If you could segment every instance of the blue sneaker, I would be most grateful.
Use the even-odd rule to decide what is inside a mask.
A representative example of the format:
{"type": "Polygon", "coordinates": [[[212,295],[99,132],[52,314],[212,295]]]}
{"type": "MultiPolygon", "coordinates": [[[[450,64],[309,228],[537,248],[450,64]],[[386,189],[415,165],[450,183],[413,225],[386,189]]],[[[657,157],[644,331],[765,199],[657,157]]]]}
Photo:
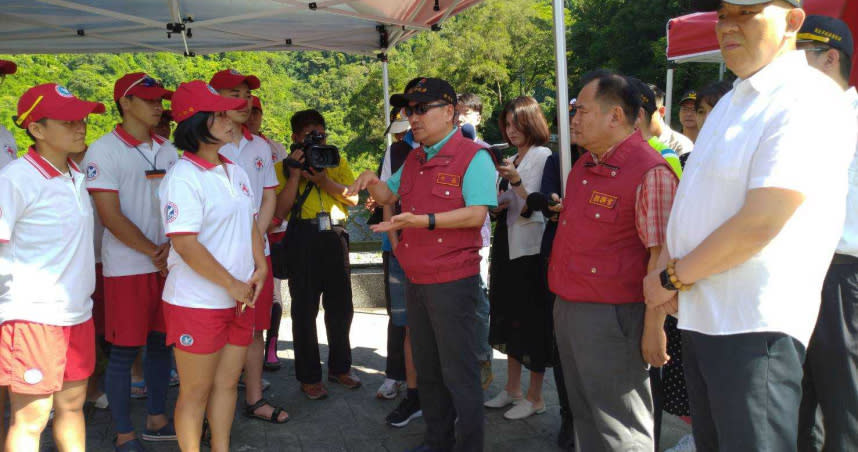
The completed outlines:
{"type": "Polygon", "coordinates": [[[114,446],[114,452],[145,452],[146,450],[137,438],[134,439],[126,442],[119,446],[114,446]]]}
{"type": "Polygon", "coordinates": [[[171,420],[163,427],[156,431],[145,429],[141,436],[143,440],[153,442],[176,441],[177,437],[173,421],[171,420]]]}

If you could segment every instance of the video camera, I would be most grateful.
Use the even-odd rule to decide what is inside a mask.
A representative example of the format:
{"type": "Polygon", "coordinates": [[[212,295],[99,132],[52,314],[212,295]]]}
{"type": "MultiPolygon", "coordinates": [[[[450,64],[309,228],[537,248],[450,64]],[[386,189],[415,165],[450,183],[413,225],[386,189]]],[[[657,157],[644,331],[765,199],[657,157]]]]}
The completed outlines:
{"type": "Polygon", "coordinates": [[[335,168],[339,166],[340,162],[339,150],[336,146],[323,144],[326,135],[313,131],[306,136],[302,143],[293,143],[290,147],[290,151],[301,149],[304,154],[304,162],[302,163],[289,157],[284,161],[284,166],[306,170],[313,170],[317,171],[326,168],[335,168]]]}

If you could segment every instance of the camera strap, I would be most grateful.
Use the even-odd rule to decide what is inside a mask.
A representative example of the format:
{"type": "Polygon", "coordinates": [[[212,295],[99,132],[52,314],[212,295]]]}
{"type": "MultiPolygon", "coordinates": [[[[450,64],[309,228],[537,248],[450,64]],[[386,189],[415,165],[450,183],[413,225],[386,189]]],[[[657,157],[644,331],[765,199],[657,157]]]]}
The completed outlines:
{"type": "Polygon", "coordinates": [[[305,202],[315,185],[313,182],[308,182],[303,192],[297,197],[295,202],[293,205],[290,217],[290,221],[294,219],[300,220],[300,212],[304,202],[305,202]]]}

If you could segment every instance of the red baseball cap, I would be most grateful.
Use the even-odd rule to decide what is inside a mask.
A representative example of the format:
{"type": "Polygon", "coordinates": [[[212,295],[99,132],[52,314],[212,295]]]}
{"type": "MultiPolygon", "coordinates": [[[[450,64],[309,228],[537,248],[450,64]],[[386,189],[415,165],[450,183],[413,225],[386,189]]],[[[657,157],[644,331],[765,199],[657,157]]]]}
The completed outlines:
{"type": "Polygon", "coordinates": [[[5,75],[12,74],[16,73],[17,69],[16,63],[6,60],[0,60],[0,73],[5,75]]]}
{"type": "Polygon", "coordinates": [[[18,114],[15,122],[21,127],[26,128],[30,122],[37,121],[44,118],[66,121],[82,120],[92,113],[105,113],[105,106],[101,103],[82,100],[74,96],[64,87],[55,83],[47,83],[30,88],[20,98],[17,107],[18,114]]]}
{"type": "Polygon", "coordinates": [[[173,120],[177,122],[182,122],[197,113],[202,112],[213,112],[235,110],[239,110],[246,107],[247,101],[243,99],[230,98],[219,95],[213,87],[200,80],[190,81],[179,85],[173,95],[171,102],[171,108],[173,120]]]}
{"type": "Polygon", "coordinates": [[[161,83],[147,74],[141,72],[127,74],[116,81],[114,85],[114,93],[113,95],[114,101],[118,101],[121,97],[130,96],[135,96],[147,100],[170,99],[173,93],[172,91],[165,89],[161,83]]]}
{"type": "Polygon", "coordinates": [[[252,98],[252,108],[259,109],[261,113],[263,111],[260,99],[257,96],[253,95],[252,98]]]}
{"type": "Polygon", "coordinates": [[[211,79],[209,84],[217,90],[230,89],[235,87],[242,83],[247,83],[250,90],[258,89],[261,84],[259,78],[253,75],[244,75],[233,69],[227,69],[217,72],[211,79]]]}

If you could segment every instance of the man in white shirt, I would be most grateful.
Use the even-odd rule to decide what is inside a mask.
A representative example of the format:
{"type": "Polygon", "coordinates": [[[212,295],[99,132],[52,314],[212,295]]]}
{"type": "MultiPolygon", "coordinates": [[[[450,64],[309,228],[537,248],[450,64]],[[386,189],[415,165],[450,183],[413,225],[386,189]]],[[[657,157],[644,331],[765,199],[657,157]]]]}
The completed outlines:
{"type": "Polygon", "coordinates": [[[819,308],[819,292],[842,228],[847,188],[847,168],[854,154],[857,130],[853,112],[838,85],[808,65],[804,53],[795,51],[796,36],[806,16],[799,0],[730,0],[719,3],[716,33],[727,67],[738,76],[733,89],[722,98],[707,119],[696,144],[695,157],[688,162],[672,208],[667,235],[667,247],[653,271],[643,280],[648,309],[676,312],[678,296],[679,327],[683,332],[683,360],[697,450],[796,450],[798,413],[801,396],[802,363],[819,308]],[[818,149],[821,155],[808,154],[808,149],[818,149]]]}
{"type": "MultiPolygon", "coordinates": [[[[17,158],[17,147],[13,135],[0,123],[0,168],[4,167],[4,166],[17,158]]],[[[14,74],[17,70],[17,66],[14,62],[6,60],[0,60],[0,84],[4,80],[6,75],[14,74]]]]}
{"type": "Polygon", "coordinates": [[[164,138],[153,134],[152,128],[160,122],[163,109],[162,102],[173,94],[156,80],[141,71],[120,77],[114,85],[114,99],[123,122],[91,144],[83,160],[87,179],[87,186],[100,219],[106,229],[101,246],[105,305],[104,330],[105,338],[112,346],[105,377],[105,388],[117,436],[115,446],[125,451],[140,447],[130,415],[131,368],[141,348],[145,345],[144,371],[148,391],[146,428],[141,438],[151,441],[176,440],[175,432],[166,412],[166,399],[171,367],[170,349],[166,347],[165,323],[161,305],[170,245],[160,221],[158,191],[161,180],[179,157],[174,146],[164,138]]]}
{"type": "MultiPolygon", "coordinates": [[[[847,197],[846,223],[834,257],[823,284],[821,306],[815,329],[807,350],[802,387],[802,402],[799,414],[799,450],[837,450],[858,450],[858,420],[855,416],[858,405],[858,320],[853,314],[858,307],[858,158],[853,157],[849,170],[849,191],[847,197]],[[816,414],[819,407],[822,415],[820,420],[816,414]],[[824,438],[817,433],[824,430],[824,438]]],[[[798,35],[798,49],[804,51],[809,65],[821,71],[837,83],[854,109],[853,115],[858,114],[858,93],[854,87],[849,87],[853,49],[853,38],[848,26],[841,20],[829,17],[812,15],[807,18],[798,35]]]]}
{"type": "Polygon", "coordinates": [[[654,116],[653,120],[650,124],[650,131],[653,136],[658,137],[658,141],[662,142],[669,148],[674,150],[677,155],[681,156],[691,152],[694,147],[694,143],[686,136],[672,129],[669,124],[671,118],[665,118],[666,109],[665,104],[665,92],[657,86],[650,84],[650,87],[656,95],[656,103],[659,114],[654,116]]]}

